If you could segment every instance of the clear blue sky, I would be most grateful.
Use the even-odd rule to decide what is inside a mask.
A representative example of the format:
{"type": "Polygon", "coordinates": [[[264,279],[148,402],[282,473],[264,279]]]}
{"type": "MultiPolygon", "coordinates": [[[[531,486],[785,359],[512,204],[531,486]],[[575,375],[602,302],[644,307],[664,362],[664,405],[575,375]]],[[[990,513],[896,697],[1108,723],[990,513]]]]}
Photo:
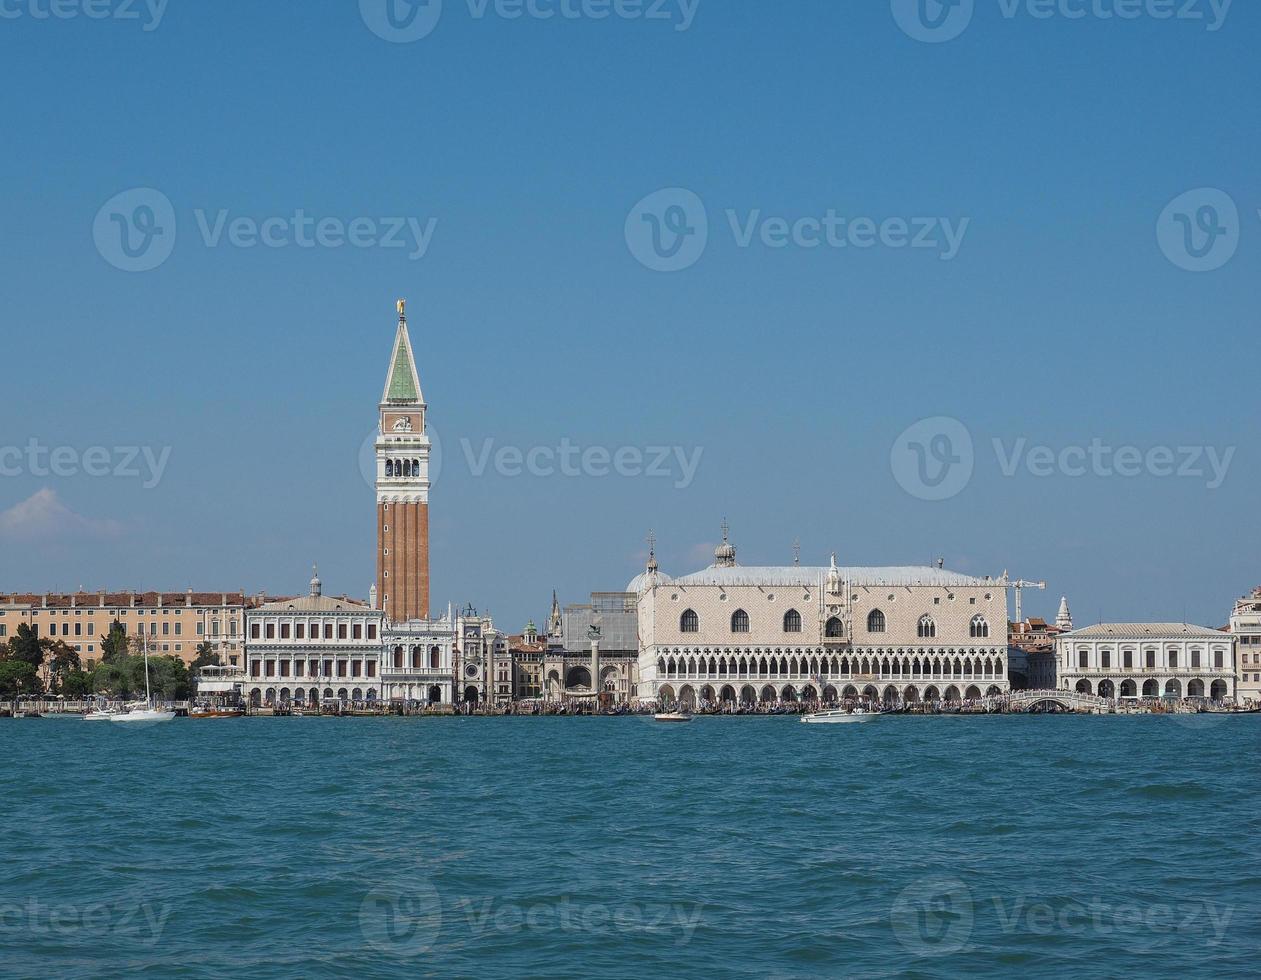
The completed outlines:
{"type": "Polygon", "coordinates": [[[1078,618],[1226,620],[1232,598],[1259,583],[1258,320],[1261,315],[1260,10],[1237,2],[1217,31],[1198,21],[1005,16],[999,0],[979,0],[965,33],[940,45],[912,40],[883,3],[701,1],[688,31],[658,20],[477,17],[464,0],[448,0],[431,35],[393,44],[370,31],[356,3],[169,2],[157,23],[141,3],[140,20],[36,17],[42,0],[5,0],[0,59],[5,92],[0,207],[5,408],[0,446],[25,447],[171,447],[162,478],[37,475],[24,459],[0,479],[0,590],[88,587],[302,590],[317,559],[328,591],[365,595],[373,576],[374,501],[357,462],[383,386],[398,296],[407,296],[423,384],[444,456],[432,499],[434,605],[471,600],[512,630],[544,614],[554,586],[566,602],[622,585],[643,566],[647,529],[656,529],[662,568],[678,574],[705,564],[726,515],[744,564],[788,562],[797,537],[806,562],[925,563],[940,555],[960,570],[1048,579],[1025,611],[1049,616],[1066,592],[1078,618]],[[1208,478],[1004,475],[991,440],[1051,446],[1238,447],[1222,486],[1207,490],[1208,478]],[[969,218],[964,243],[950,262],[931,249],[738,246],[725,211],[739,217],[969,218]],[[403,249],[207,245],[195,214],[235,217],[437,219],[423,259],[403,249]],[[704,451],[690,486],[674,478],[473,473],[487,439],[497,448],[677,446],[704,451]],[[629,212],[645,195],[674,186],[694,192],[709,214],[709,246],[690,269],[664,274],[637,262],[623,234],[629,212]],[[948,500],[919,500],[894,479],[890,451],[907,426],[935,415],[959,419],[976,444],[973,478],[948,500]],[[1156,243],[1162,209],[1185,191],[1222,190],[1239,206],[1237,253],[1218,270],[1197,274],[1175,266],[1156,243]],[[170,257],[151,272],[120,272],[94,245],[94,220],[112,196],[155,187],[172,203],[178,230],[170,257]]]}

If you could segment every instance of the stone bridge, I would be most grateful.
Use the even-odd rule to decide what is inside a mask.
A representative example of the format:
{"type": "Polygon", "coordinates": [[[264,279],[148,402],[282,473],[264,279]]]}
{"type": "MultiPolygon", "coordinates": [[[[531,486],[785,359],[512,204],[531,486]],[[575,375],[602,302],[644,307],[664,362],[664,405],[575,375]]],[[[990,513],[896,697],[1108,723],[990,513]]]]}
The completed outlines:
{"type": "Polygon", "coordinates": [[[1039,705],[1048,706],[1053,705],[1065,710],[1097,710],[1107,708],[1110,704],[1109,699],[1094,695],[1065,690],[1040,690],[1028,691],[1022,690],[986,699],[987,708],[1005,708],[1010,711],[1023,712],[1028,711],[1039,705]]]}

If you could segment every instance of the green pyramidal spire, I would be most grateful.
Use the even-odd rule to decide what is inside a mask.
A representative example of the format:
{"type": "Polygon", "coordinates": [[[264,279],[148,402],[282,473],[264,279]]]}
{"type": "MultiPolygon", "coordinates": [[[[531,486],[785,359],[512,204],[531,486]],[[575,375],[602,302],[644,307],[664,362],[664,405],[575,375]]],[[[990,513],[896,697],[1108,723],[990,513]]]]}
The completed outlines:
{"type": "Polygon", "coordinates": [[[396,404],[424,404],[405,318],[405,301],[400,300],[398,304],[399,320],[390,369],[387,379],[383,401],[396,404]]]}

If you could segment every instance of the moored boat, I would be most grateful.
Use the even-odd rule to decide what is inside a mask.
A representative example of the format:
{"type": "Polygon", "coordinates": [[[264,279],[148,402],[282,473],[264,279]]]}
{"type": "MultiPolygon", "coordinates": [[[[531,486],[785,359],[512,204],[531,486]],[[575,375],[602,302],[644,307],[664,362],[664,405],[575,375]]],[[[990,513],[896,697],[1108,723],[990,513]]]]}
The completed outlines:
{"type": "Polygon", "coordinates": [[[680,711],[674,711],[670,712],[662,712],[654,715],[654,720],[659,722],[676,723],[690,722],[693,718],[690,714],[680,711]]]}
{"type": "Polygon", "coordinates": [[[838,724],[857,723],[869,721],[879,716],[881,712],[868,710],[860,707],[851,711],[843,708],[831,709],[803,715],[800,720],[801,723],[821,724],[838,724]]]}

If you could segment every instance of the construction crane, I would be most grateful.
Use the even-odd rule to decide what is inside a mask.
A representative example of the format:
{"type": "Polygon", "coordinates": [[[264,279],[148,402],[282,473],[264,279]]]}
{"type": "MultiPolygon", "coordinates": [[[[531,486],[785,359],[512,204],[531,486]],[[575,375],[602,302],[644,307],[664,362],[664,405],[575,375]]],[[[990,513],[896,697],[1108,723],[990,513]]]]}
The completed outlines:
{"type": "Polygon", "coordinates": [[[1023,614],[1022,593],[1024,588],[1032,588],[1040,590],[1045,590],[1047,586],[1045,581],[1009,580],[1005,571],[1003,579],[1004,584],[1014,590],[1015,598],[1015,622],[1024,622],[1023,614]]]}

